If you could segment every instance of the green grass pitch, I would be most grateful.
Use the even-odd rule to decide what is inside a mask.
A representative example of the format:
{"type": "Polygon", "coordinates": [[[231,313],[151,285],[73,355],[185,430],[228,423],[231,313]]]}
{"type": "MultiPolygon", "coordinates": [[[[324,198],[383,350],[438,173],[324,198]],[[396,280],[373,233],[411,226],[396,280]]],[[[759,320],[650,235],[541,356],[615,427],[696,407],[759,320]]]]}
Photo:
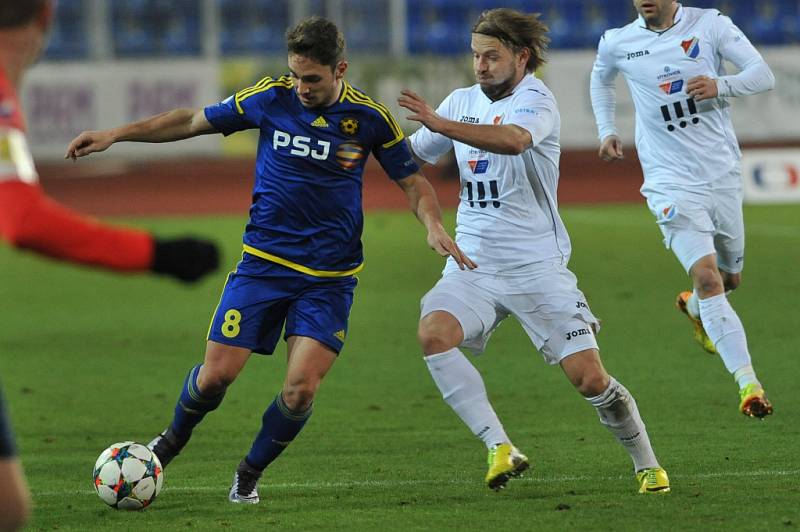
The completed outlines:
{"type": "MultiPolygon", "coordinates": [[[[366,268],[361,275],[344,352],[321,388],[310,424],[265,475],[261,485],[262,505],[241,507],[226,502],[231,475],[259,427],[261,413],[280,388],[285,367],[284,346],[274,357],[253,357],[221,406],[199,426],[191,443],[166,472],[165,488],[151,508],[134,514],[108,509],[92,491],[91,472],[96,456],[111,442],[132,439],[145,443],[168,423],[179,388],[187,370],[201,359],[207,327],[225,277],[224,270],[196,288],[145,276],[122,277],[54,263],[0,246],[0,374],[35,503],[31,530],[488,530],[790,530],[800,526],[798,359],[797,295],[800,291],[800,218],[797,206],[746,207],[747,261],[743,284],[731,298],[746,326],[756,368],[775,406],[775,415],[762,423],[738,414],[736,386],[720,362],[692,342],[689,322],[673,308],[673,297],[689,284],[676,259],[663,248],[657,228],[643,205],[564,208],[562,213],[573,240],[572,268],[595,313],[604,320],[599,339],[605,366],[635,394],[657,453],[672,480],[673,492],[665,496],[636,495],[629,458],[597,420],[595,412],[571,387],[558,368],[547,366],[512,319],[501,324],[484,356],[473,359],[484,375],[491,398],[512,439],[532,459],[532,473],[497,494],[483,487],[485,451],[441,399],[420,357],[415,338],[419,299],[438,277],[442,262],[424,243],[424,232],[409,213],[369,213],[365,232],[366,268]]],[[[242,217],[131,220],[165,234],[200,233],[212,235],[225,244],[226,262],[231,269],[239,256],[242,217]]]]}

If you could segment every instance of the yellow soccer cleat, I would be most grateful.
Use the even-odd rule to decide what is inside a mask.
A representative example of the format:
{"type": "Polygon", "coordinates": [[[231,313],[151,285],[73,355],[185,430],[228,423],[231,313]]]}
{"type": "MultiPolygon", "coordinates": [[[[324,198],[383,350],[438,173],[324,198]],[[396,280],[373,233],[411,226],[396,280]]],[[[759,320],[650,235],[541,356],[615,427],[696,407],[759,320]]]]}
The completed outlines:
{"type": "Polygon", "coordinates": [[[718,353],[714,344],[706,333],[700,319],[694,317],[688,312],[687,305],[688,299],[693,293],[689,291],[679,292],[676,301],[676,307],[687,316],[694,326],[694,338],[703,348],[707,353],[714,355],[718,353]]]}
{"type": "Polygon", "coordinates": [[[510,478],[522,476],[520,475],[529,468],[528,458],[512,445],[509,443],[504,443],[493,446],[489,451],[487,461],[489,468],[485,480],[486,485],[490,488],[497,491],[504,488],[510,478]]]}
{"type": "Polygon", "coordinates": [[[660,467],[655,468],[650,468],[642,470],[636,473],[636,478],[639,485],[639,493],[670,493],[670,483],[666,471],[660,467]]]}
{"type": "Polygon", "coordinates": [[[741,413],[749,417],[762,418],[773,413],[773,408],[770,402],[767,398],[762,386],[754,383],[747,385],[739,391],[740,397],[740,402],[739,409],[741,413]]]}

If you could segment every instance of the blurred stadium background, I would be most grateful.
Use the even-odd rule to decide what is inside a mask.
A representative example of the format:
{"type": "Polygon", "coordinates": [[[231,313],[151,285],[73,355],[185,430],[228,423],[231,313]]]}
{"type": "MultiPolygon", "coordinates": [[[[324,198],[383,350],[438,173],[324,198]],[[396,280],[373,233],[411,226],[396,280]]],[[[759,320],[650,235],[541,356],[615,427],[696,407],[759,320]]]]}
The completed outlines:
{"type": "MultiPolygon", "coordinates": [[[[618,122],[630,155],[624,163],[613,167],[598,164],[594,152],[598,141],[588,94],[588,80],[597,42],[604,29],[624,25],[636,15],[630,0],[540,0],[536,1],[434,0],[58,0],[56,22],[43,60],[29,75],[23,91],[31,142],[45,185],[58,198],[96,213],[146,214],[154,211],[141,202],[115,201],[128,188],[120,181],[130,173],[170,186],[163,176],[208,171],[197,187],[223,182],[241,201],[216,204],[213,210],[227,212],[246,207],[257,132],[239,134],[227,139],[211,136],[168,145],[124,144],[74,166],[58,162],[68,142],[80,131],[111,127],[180,106],[203,107],[267,76],[286,73],[284,30],[305,15],[320,14],[335,20],[346,34],[350,61],[349,80],[389,106],[409,133],[417,127],[394,102],[401,88],[414,88],[435,105],[453,88],[474,83],[469,56],[469,28],[482,9],[504,6],[540,12],[552,31],[549,62],[538,73],[556,93],[562,113],[562,201],[637,201],[640,172],[633,145],[633,110],[628,92],[619,78],[618,122]],[[108,177],[102,200],[92,197],[98,175],[108,177]],[[223,164],[185,167],[187,161],[218,159],[223,164]],[[588,185],[602,173],[608,174],[602,192],[588,185]]],[[[733,101],[735,123],[740,141],[747,147],[800,147],[800,0],[687,0],[683,5],[720,8],[750,36],[776,73],[777,87],[770,93],[733,101]]],[[[749,152],[745,159],[750,198],[798,199],[798,156],[795,150],[749,152]]],[[[440,175],[453,175],[445,161],[440,175]]],[[[456,198],[450,194],[445,199],[450,206],[456,198]]]]}
{"type": "MultiPolygon", "coordinates": [[[[484,530],[501,524],[511,530],[784,530],[799,523],[796,449],[800,427],[796,387],[798,330],[789,297],[800,292],[800,218],[797,205],[747,205],[748,266],[746,283],[734,296],[777,413],[764,423],[749,423],[735,409],[735,387],[717,359],[703,355],[691,339],[688,321],[671,307],[675,292],[688,286],[685,275],[663,245],[639,194],[641,173],[633,148],[633,112],[627,89],[620,79],[618,122],[628,150],[624,163],[612,166],[598,162],[596,132],[588,95],[589,74],[600,32],[633,19],[631,0],[486,1],[479,0],[59,0],[57,22],[44,58],[30,73],[23,88],[31,143],[46,191],[75,208],[169,234],[201,233],[221,242],[227,268],[236,262],[250,198],[256,135],[213,136],[165,145],[124,144],[76,163],[62,160],[67,144],[79,131],[110,127],[179,106],[202,107],[266,76],[286,73],[284,30],[310,13],[325,15],[340,23],[349,43],[349,80],[393,108],[408,133],[416,127],[394,103],[401,87],[415,88],[435,106],[452,88],[473,84],[468,30],[481,9],[508,6],[541,13],[553,32],[550,62],[539,72],[557,96],[562,116],[561,203],[632,202],[628,205],[566,205],[561,211],[576,248],[570,265],[603,323],[604,362],[635,394],[675,488],[670,497],[644,500],[633,493],[628,460],[557,370],[546,370],[518,325],[504,324],[493,338],[490,355],[474,359],[516,442],[535,459],[534,474],[499,496],[481,488],[483,451],[440,399],[418,356],[415,334],[419,298],[438,278],[442,260],[426,248],[420,227],[408,213],[368,211],[364,238],[367,266],[361,276],[346,351],[322,389],[314,421],[270,471],[265,503],[256,508],[231,508],[224,498],[231,469],[249,443],[265,401],[280,385],[283,357],[260,357],[250,362],[218,413],[208,419],[184,456],[169,468],[168,490],[151,510],[134,516],[108,511],[93,493],[88,472],[97,454],[114,440],[148,438],[162,427],[173,407],[175,387],[201,354],[209,315],[218,299],[224,272],[189,290],[165,279],[120,276],[55,263],[0,245],[0,297],[0,370],[37,508],[31,530],[235,529],[328,530],[484,530]]],[[[684,1],[685,6],[715,6],[728,13],[756,44],[777,76],[775,91],[732,101],[737,134],[746,148],[744,176],[750,202],[800,202],[800,0],[684,1]]],[[[373,164],[365,180],[365,206],[403,208],[402,195],[373,164]]],[[[459,187],[446,167],[431,173],[444,205],[454,207],[459,187]]],[[[455,212],[448,208],[444,221],[452,228],[455,212]]]]}

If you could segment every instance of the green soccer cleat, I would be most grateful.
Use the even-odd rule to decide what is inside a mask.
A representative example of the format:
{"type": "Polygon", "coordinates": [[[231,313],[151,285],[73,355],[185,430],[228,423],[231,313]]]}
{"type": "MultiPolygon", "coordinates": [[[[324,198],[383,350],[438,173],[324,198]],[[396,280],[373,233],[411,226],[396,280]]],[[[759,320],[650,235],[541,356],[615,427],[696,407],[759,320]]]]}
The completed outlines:
{"type": "Polygon", "coordinates": [[[485,480],[486,485],[491,489],[496,491],[504,488],[506,484],[511,478],[521,476],[523,472],[530,468],[528,458],[512,445],[509,443],[503,443],[494,446],[489,450],[487,462],[489,467],[485,480]]]}
{"type": "Polygon", "coordinates": [[[689,291],[684,291],[679,293],[676,300],[676,307],[687,316],[694,326],[694,338],[703,348],[707,353],[714,355],[718,354],[718,353],[714,344],[708,336],[705,331],[701,320],[692,316],[688,311],[687,306],[688,299],[693,293],[689,291]]]}
{"type": "Polygon", "coordinates": [[[666,471],[660,467],[656,468],[647,468],[636,473],[636,478],[639,485],[639,493],[670,493],[670,483],[666,471]]]}
{"type": "Polygon", "coordinates": [[[762,418],[773,413],[773,408],[770,402],[767,398],[762,386],[756,383],[747,385],[739,391],[740,397],[740,402],[739,409],[741,413],[749,417],[762,418]]]}

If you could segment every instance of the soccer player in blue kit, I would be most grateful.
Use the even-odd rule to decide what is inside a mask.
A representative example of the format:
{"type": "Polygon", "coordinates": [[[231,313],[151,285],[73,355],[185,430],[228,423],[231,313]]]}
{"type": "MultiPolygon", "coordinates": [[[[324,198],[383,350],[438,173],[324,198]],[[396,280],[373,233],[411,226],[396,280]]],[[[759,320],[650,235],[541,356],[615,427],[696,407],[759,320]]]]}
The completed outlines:
{"type": "Polygon", "coordinates": [[[406,193],[413,211],[427,230],[427,243],[441,255],[453,257],[461,268],[476,266],[464,255],[441,225],[440,209],[432,186],[420,173],[406,145],[404,134],[388,109],[345,81],[344,37],[331,21],[313,16],[288,29],[286,36],[290,74],[276,79],[268,77],[214,105],[199,110],[178,109],[112,130],[82,133],[69,146],[67,155],[74,158],[103,150],[118,141],[167,142],[209,133],[229,134],[246,129],[260,129],[253,201],[245,233],[243,259],[229,276],[210,327],[204,362],[191,369],[181,391],[171,425],[149,444],[165,468],[187,443],[195,426],[221,403],[226,389],[239,374],[252,352],[271,355],[285,325],[288,363],[284,386],[263,414],[262,425],[248,453],[238,466],[228,500],[237,503],[259,503],[257,483],[264,469],[284,450],[307,422],[318,387],[343,347],[357,274],[362,268],[362,176],[368,153],[373,153],[388,175],[406,193]]]}

